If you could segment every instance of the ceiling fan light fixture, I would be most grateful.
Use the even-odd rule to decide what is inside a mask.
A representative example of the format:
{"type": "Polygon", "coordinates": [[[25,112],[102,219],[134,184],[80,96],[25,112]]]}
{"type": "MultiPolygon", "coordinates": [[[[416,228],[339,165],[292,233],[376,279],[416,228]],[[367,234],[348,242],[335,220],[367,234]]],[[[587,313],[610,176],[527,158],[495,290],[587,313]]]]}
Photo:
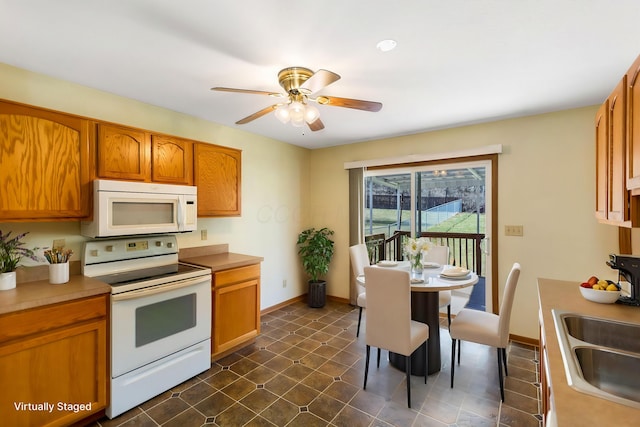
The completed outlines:
{"type": "Polygon", "coordinates": [[[289,104],[289,112],[292,125],[296,127],[300,127],[304,125],[305,121],[305,105],[298,101],[294,101],[289,104]]]}
{"type": "Polygon", "coordinates": [[[277,119],[283,123],[284,124],[286,124],[290,119],[289,107],[288,104],[287,104],[279,106],[274,113],[277,119]]]}
{"type": "Polygon", "coordinates": [[[320,114],[317,108],[313,106],[309,105],[306,105],[304,116],[305,121],[310,124],[311,123],[312,123],[319,118],[320,114]]]}

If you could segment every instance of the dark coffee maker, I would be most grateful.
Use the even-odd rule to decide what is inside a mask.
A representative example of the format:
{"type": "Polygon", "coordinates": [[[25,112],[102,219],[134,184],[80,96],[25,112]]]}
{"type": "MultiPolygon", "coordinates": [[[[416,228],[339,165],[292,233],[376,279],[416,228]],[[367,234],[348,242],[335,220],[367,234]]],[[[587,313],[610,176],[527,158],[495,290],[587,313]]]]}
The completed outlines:
{"type": "Polygon", "coordinates": [[[609,261],[605,263],[612,268],[618,270],[625,280],[631,284],[631,296],[621,296],[616,303],[635,306],[640,306],[640,257],[610,254],[609,257],[609,261]]]}

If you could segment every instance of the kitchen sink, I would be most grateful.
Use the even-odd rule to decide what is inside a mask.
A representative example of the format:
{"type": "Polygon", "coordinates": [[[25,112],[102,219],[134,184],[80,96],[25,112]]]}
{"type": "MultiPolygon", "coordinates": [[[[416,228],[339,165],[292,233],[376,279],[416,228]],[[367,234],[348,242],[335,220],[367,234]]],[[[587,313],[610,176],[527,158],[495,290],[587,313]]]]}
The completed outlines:
{"type": "Polygon", "coordinates": [[[562,318],[568,334],[577,339],[594,345],[632,352],[636,353],[640,353],[640,325],[621,322],[585,316],[573,314],[564,314],[562,318]]]}
{"type": "Polygon", "coordinates": [[[636,408],[640,408],[640,330],[640,325],[599,318],[558,310],[552,310],[557,335],[559,341],[567,378],[569,385],[578,391],[636,408]]]}
{"type": "Polygon", "coordinates": [[[640,398],[639,392],[640,388],[640,370],[637,369],[640,365],[640,355],[631,355],[597,348],[587,347],[576,347],[574,351],[581,369],[583,377],[587,382],[598,389],[615,396],[633,401],[638,402],[640,398]]]}

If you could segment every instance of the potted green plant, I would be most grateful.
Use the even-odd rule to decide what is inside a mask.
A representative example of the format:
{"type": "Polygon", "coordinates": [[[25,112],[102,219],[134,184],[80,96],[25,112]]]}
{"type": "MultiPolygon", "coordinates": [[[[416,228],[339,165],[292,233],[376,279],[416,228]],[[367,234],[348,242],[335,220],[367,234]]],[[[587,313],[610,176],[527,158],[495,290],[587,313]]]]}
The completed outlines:
{"type": "Polygon", "coordinates": [[[10,239],[11,231],[4,234],[0,229],[0,290],[6,290],[15,288],[16,284],[16,275],[15,271],[23,257],[27,257],[36,261],[40,261],[34,251],[39,248],[31,249],[24,247],[24,242],[21,241],[28,232],[22,233],[10,239]]]}
{"type": "Polygon", "coordinates": [[[325,306],[326,292],[326,281],[320,278],[327,274],[329,269],[329,265],[334,252],[334,243],[329,237],[335,233],[326,227],[321,229],[310,228],[301,232],[298,237],[297,244],[299,249],[298,253],[301,257],[303,269],[310,278],[309,283],[309,297],[308,306],[316,308],[325,306]]]}

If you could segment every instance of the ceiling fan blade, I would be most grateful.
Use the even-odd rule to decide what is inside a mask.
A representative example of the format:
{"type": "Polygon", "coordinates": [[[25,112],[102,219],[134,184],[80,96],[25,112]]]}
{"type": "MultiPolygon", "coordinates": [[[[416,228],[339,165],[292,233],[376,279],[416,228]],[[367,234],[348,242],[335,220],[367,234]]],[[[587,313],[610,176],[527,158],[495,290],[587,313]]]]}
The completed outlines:
{"type": "Polygon", "coordinates": [[[322,105],[336,106],[340,107],[349,108],[368,111],[375,112],[379,111],[382,107],[382,103],[376,102],[353,99],[328,96],[320,96],[315,99],[315,101],[322,105]]]}
{"type": "Polygon", "coordinates": [[[311,131],[318,131],[324,129],[324,125],[322,121],[321,122],[320,118],[317,119],[311,123],[308,124],[308,128],[309,127],[311,131]]]}
{"type": "Polygon", "coordinates": [[[269,113],[276,109],[280,104],[274,104],[263,109],[244,118],[235,123],[239,125],[248,123],[269,113]]]}
{"type": "Polygon", "coordinates": [[[316,72],[301,85],[299,89],[303,92],[307,94],[311,94],[316,92],[333,83],[341,78],[339,75],[327,70],[321,69],[316,72]]]}
{"type": "Polygon", "coordinates": [[[274,97],[282,97],[286,96],[285,94],[272,92],[262,91],[243,89],[232,88],[222,87],[214,87],[210,90],[217,91],[231,92],[240,93],[266,95],[274,97]]]}

